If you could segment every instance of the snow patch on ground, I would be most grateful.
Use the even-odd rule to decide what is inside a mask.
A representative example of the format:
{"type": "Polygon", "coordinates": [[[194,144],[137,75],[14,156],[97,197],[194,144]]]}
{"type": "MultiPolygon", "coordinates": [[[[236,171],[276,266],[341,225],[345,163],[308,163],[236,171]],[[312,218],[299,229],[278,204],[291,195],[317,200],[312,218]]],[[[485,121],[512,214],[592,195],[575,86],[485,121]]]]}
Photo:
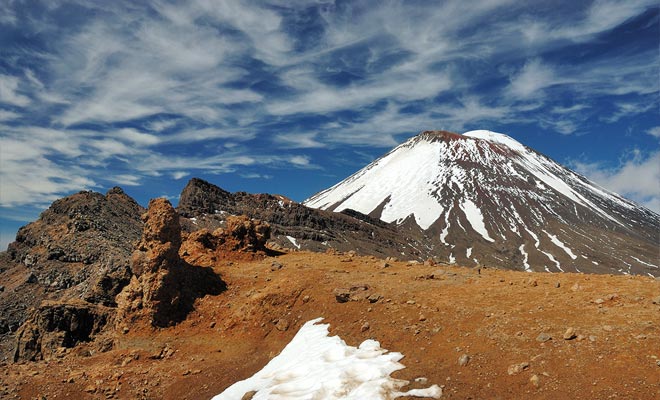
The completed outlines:
{"type": "Polygon", "coordinates": [[[524,226],[524,228],[532,237],[535,241],[535,248],[539,249],[540,242],[538,237],[534,232],[527,228],[527,226],[524,226]]]}
{"type": "Polygon", "coordinates": [[[399,362],[403,357],[402,353],[388,351],[381,348],[379,342],[370,339],[365,341],[358,347],[349,346],[338,336],[329,337],[328,324],[317,324],[323,318],[317,318],[304,324],[289,344],[259,372],[247,379],[234,384],[212,400],[238,400],[251,391],[256,391],[252,400],[308,400],[317,399],[332,400],[393,399],[405,396],[412,396],[439,399],[443,391],[436,385],[423,389],[414,389],[407,392],[400,391],[408,382],[403,380],[395,379],[389,375],[406,367],[399,362]]]}
{"type": "Polygon", "coordinates": [[[472,254],[472,247],[468,248],[467,247],[466,254],[466,258],[470,258],[472,254]]]}
{"type": "Polygon", "coordinates": [[[446,237],[448,236],[450,224],[449,219],[449,215],[452,209],[451,206],[445,215],[445,226],[442,231],[440,235],[440,239],[443,244],[448,245],[450,244],[446,242],[446,237]]]}
{"type": "Polygon", "coordinates": [[[478,233],[485,239],[490,242],[494,242],[494,238],[493,240],[486,229],[481,211],[476,205],[475,203],[468,199],[464,199],[464,200],[460,207],[463,211],[468,221],[474,230],[478,233]]]}
{"type": "Polygon", "coordinates": [[[634,256],[631,256],[631,258],[632,258],[638,262],[647,266],[654,268],[659,268],[656,265],[645,262],[634,256]]]}
{"type": "Polygon", "coordinates": [[[532,270],[528,262],[529,255],[525,252],[524,248],[525,246],[523,243],[519,248],[519,250],[524,257],[523,264],[524,270],[527,272],[532,272],[532,270]]]}
{"type": "Polygon", "coordinates": [[[543,232],[548,236],[553,243],[554,244],[559,247],[570,256],[573,260],[577,259],[577,256],[573,253],[571,249],[567,247],[564,243],[559,240],[556,235],[553,235],[544,230],[543,232]]]}
{"type": "Polygon", "coordinates": [[[561,268],[561,264],[556,260],[552,254],[542,251],[540,251],[544,254],[554,263],[555,263],[556,268],[560,271],[563,272],[565,271],[561,268]]]}
{"type": "Polygon", "coordinates": [[[290,236],[286,236],[286,237],[293,245],[299,249],[301,248],[301,245],[297,242],[296,238],[290,236]]]}

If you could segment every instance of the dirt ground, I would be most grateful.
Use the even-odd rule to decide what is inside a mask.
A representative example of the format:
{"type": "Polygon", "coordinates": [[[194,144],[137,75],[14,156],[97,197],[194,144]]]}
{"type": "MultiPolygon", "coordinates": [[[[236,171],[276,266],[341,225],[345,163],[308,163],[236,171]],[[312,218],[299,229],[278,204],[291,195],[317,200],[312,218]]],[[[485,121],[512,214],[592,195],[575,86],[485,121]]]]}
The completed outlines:
{"type": "Polygon", "coordinates": [[[407,380],[424,377],[443,388],[445,399],[660,399],[660,303],[660,282],[651,277],[532,273],[415,264],[364,257],[336,254],[296,252],[254,261],[221,261],[214,267],[229,287],[222,295],[201,298],[187,320],[172,328],[156,330],[143,326],[127,326],[116,333],[115,348],[102,354],[85,345],[63,350],[57,358],[39,362],[3,365],[0,374],[0,398],[44,399],[209,399],[240,379],[245,379],[260,369],[286,345],[305,321],[323,316],[331,331],[355,347],[368,337],[380,341],[382,348],[403,353],[405,369],[394,375],[407,380]],[[467,354],[467,365],[459,365],[459,358],[467,354]]]}

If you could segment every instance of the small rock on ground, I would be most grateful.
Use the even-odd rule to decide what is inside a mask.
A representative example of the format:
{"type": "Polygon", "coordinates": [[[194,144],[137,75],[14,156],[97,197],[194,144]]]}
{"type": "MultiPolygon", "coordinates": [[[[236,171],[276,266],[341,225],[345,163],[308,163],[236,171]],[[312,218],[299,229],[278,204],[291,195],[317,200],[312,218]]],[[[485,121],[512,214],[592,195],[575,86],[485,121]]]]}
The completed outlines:
{"type": "Polygon", "coordinates": [[[509,375],[515,375],[529,368],[529,363],[525,362],[521,362],[523,363],[514,364],[509,366],[507,371],[509,375]]]}
{"type": "Polygon", "coordinates": [[[361,332],[364,332],[370,329],[370,324],[368,322],[364,322],[366,323],[362,324],[361,329],[360,327],[361,332]]]}
{"type": "Polygon", "coordinates": [[[535,374],[531,376],[529,380],[532,385],[536,387],[539,387],[540,383],[540,378],[535,374]]]}
{"type": "Polygon", "coordinates": [[[543,332],[538,335],[536,339],[537,342],[542,342],[540,343],[546,342],[552,339],[551,335],[547,333],[543,332]]]}
{"type": "Polygon", "coordinates": [[[248,391],[250,392],[246,392],[241,398],[241,400],[252,400],[253,398],[257,393],[257,391],[248,391]]]}
{"type": "Polygon", "coordinates": [[[285,319],[278,319],[276,323],[275,324],[276,329],[280,331],[284,331],[288,330],[289,324],[287,320],[285,319]]]}
{"type": "Polygon", "coordinates": [[[576,333],[574,328],[570,327],[569,326],[563,335],[563,339],[566,340],[571,340],[577,337],[576,333]]]}
{"type": "Polygon", "coordinates": [[[470,358],[467,354],[463,354],[459,357],[458,362],[458,364],[461,366],[465,366],[469,364],[470,358]]]}

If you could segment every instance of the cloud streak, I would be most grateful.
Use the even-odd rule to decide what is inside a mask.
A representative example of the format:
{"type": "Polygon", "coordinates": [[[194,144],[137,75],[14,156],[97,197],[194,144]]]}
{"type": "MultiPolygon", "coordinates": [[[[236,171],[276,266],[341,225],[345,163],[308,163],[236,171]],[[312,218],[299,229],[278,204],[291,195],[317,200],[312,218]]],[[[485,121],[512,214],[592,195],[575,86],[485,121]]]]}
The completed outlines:
{"type": "MultiPolygon", "coordinates": [[[[54,3],[7,2],[0,5],[0,29],[16,41],[0,40],[0,190],[0,204],[5,207],[45,203],[67,192],[119,183],[136,187],[153,177],[178,180],[195,173],[237,173],[242,177],[274,177],[280,168],[303,170],[336,166],[322,163],[329,151],[381,151],[424,129],[464,130],[482,128],[505,130],[512,134],[538,130],[550,135],[597,134],[610,126],[648,118],[658,108],[658,8],[654,1],[535,2],[530,4],[508,0],[452,1],[414,5],[401,1],[360,1],[356,2],[196,0],[184,3],[172,0],[126,1],[109,2],[64,0],[54,3]]],[[[650,153],[656,150],[657,123],[644,122],[635,127],[651,142],[650,153]]],[[[613,173],[593,175],[615,188],[621,185],[613,173]]],[[[615,167],[611,162],[599,164],[598,172],[615,167]]]]}
{"type": "Polygon", "coordinates": [[[613,168],[605,166],[599,163],[574,163],[576,170],[603,186],[635,201],[660,214],[660,152],[655,152],[645,156],[640,150],[635,150],[617,166],[613,168]]]}

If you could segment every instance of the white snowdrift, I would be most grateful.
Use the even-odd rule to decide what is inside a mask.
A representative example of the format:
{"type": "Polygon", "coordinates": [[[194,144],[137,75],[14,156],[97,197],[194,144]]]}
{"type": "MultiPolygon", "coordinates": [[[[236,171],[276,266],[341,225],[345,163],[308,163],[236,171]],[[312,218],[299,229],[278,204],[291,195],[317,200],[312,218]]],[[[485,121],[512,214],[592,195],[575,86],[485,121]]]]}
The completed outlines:
{"type": "Polygon", "coordinates": [[[413,396],[439,399],[443,391],[436,385],[423,389],[416,389],[406,392],[399,391],[409,382],[389,377],[394,372],[406,367],[397,361],[403,358],[403,354],[382,349],[377,341],[367,339],[358,348],[349,346],[338,336],[329,337],[328,324],[316,324],[324,318],[317,318],[304,324],[289,344],[260,371],[250,378],[233,384],[222,393],[214,397],[213,400],[239,400],[247,392],[256,391],[252,400],[280,400],[345,399],[364,400],[392,399],[404,396],[413,396]]]}

